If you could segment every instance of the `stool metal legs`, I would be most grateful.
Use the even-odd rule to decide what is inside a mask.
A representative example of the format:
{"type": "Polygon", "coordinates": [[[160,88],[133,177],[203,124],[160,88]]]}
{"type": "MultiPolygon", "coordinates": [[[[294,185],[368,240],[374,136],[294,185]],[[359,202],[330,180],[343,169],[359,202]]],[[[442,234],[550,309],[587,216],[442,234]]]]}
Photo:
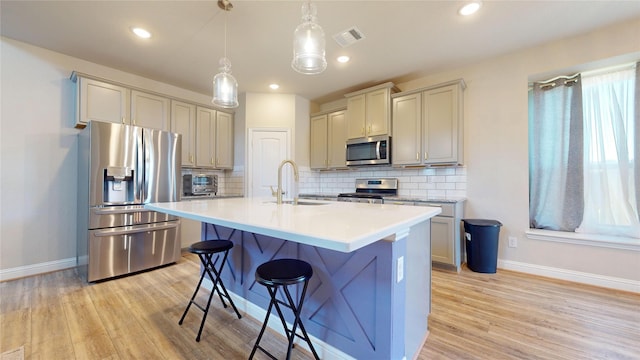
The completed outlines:
{"type": "Polygon", "coordinates": [[[306,293],[308,281],[304,281],[302,293],[297,306],[296,306],[290,293],[287,285],[282,285],[288,304],[282,301],[277,299],[277,291],[279,286],[271,286],[265,285],[269,293],[271,299],[269,304],[264,322],[258,337],[250,355],[249,360],[253,358],[257,349],[259,349],[271,358],[277,360],[277,359],[263,348],[259,344],[267,326],[272,307],[275,306],[276,310],[281,321],[288,341],[288,348],[286,358],[288,360],[290,359],[296,336],[304,340],[308,345],[315,359],[319,360],[319,357],[315,350],[300,318],[302,307],[306,293]],[[290,308],[293,312],[295,317],[292,328],[288,328],[282,311],[280,305],[290,308]],[[295,332],[299,326],[302,335],[295,332]]]}
{"type": "Polygon", "coordinates": [[[221,263],[219,269],[214,268],[219,257],[218,256],[214,262],[212,258],[215,253],[209,254],[198,254],[204,268],[197,286],[178,324],[181,325],[189,310],[191,305],[193,304],[204,312],[204,313],[196,339],[197,342],[199,342],[204,325],[214,293],[217,293],[224,307],[227,308],[227,304],[225,302],[223,297],[227,298],[239,319],[242,318],[226,289],[220,277],[229,252],[228,250],[224,251],[224,255],[221,263]],[[194,301],[206,274],[213,280],[213,285],[205,308],[199,304],[194,301]],[[221,287],[222,293],[220,290],[221,287]]]}

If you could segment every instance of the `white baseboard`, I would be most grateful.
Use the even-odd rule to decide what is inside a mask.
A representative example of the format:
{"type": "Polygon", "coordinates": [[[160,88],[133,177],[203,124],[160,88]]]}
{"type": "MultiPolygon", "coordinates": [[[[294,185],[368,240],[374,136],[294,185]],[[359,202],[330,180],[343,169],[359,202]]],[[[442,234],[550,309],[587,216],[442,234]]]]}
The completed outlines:
{"type": "Polygon", "coordinates": [[[0,281],[10,280],[55,271],[76,267],[78,259],[74,258],[63,259],[59,260],[35,264],[0,270],[0,281]]]}
{"type": "Polygon", "coordinates": [[[637,293],[640,293],[640,281],[626,279],[607,276],[564,269],[506,260],[498,260],[498,268],[526,273],[585,284],[625,291],[637,293]]]}
{"type": "MultiPolygon", "coordinates": [[[[311,335],[309,336],[314,347],[320,358],[324,360],[356,360],[356,359],[330,345],[311,335]]],[[[229,291],[234,303],[238,309],[244,316],[248,315],[256,319],[261,323],[264,319],[266,314],[266,310],[229,291]]],[[[284,337],[284,330],[281,322],[277,315],[271,314],[268,324],[269,328],[273,329],[284,337]]],[[[309,352],[309,348],[306,343],[300,339],[296,339],[294,344],[303,348],[309,352]]],[[[205,278],[203,282],[202,286],[211,291],[212,287],[212,283],[209,279],[205,278]]],[[[286,324],[290,327],[292,324],[286,324]]]]}

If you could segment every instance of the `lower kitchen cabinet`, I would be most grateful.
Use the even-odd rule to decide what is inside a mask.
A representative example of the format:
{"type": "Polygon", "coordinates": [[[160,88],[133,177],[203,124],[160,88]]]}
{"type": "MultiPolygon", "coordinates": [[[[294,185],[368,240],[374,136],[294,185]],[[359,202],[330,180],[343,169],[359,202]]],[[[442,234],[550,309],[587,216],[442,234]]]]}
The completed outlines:
{"type": "Polygon", "coordinates": [[[456,271],[460,271],[461,265],[464,260],[464,240],[461,234],[461,222],[463,215],[463,207],[464,203],[462,201],[454,202],[444,202],[431,201],[427,202],[416,202],[415,205],[422,206],[440,207],[442,210],[441,214],[432,218],[431,223],[431,250],[432,262],[437,265],[443,265],[447,267],[454,267],[456,271]]]}

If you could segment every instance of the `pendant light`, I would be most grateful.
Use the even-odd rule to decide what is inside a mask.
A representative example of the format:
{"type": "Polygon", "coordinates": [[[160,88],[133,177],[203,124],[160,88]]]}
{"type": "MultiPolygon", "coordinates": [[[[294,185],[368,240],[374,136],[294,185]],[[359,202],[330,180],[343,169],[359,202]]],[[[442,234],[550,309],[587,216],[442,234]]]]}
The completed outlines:
{"type": "Polygon", "coordinates": [[[323,29],[317,24],[316,13],[317,13],[315,5],[308,1],[302,5],[302,23],[294,30],[292,68],[299,73],[312,75],[321,73],[326,69],[327,65],[325,54],[325,35],[323,29]]]}
{"type": "Polygon", "coordinates": [[[213,77],[213,96],[212,103],[220,107],[227,108],[235,108],[239,106],[237,89],[238,85],[236,80],[231,74],[231,63],[227,56],[227,14],[234,6],[227,0],[218,0],[218,6],[225,11],[224,38],[224,57],[220,59],[219,63],[220,67],[219,70],[220,72],[213,77]]]}

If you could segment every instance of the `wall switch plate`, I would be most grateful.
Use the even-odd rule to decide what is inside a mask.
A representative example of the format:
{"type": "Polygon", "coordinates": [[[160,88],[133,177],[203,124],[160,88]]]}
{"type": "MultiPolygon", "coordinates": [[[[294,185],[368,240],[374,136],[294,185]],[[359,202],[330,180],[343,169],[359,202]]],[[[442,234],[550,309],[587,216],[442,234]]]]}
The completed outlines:
{"type": "Polygon", "coordinates": [[[509,236],[508,239],[508,246],[511,248],[517,248],[517,237],[513,236],[509,236]]]}
{"type": "Polygon", "coordinates": [[[401,256],[397,259],[397,283],[399,283],[403,280],[404,276],[404,258],[405,257],[401,256]]]}

